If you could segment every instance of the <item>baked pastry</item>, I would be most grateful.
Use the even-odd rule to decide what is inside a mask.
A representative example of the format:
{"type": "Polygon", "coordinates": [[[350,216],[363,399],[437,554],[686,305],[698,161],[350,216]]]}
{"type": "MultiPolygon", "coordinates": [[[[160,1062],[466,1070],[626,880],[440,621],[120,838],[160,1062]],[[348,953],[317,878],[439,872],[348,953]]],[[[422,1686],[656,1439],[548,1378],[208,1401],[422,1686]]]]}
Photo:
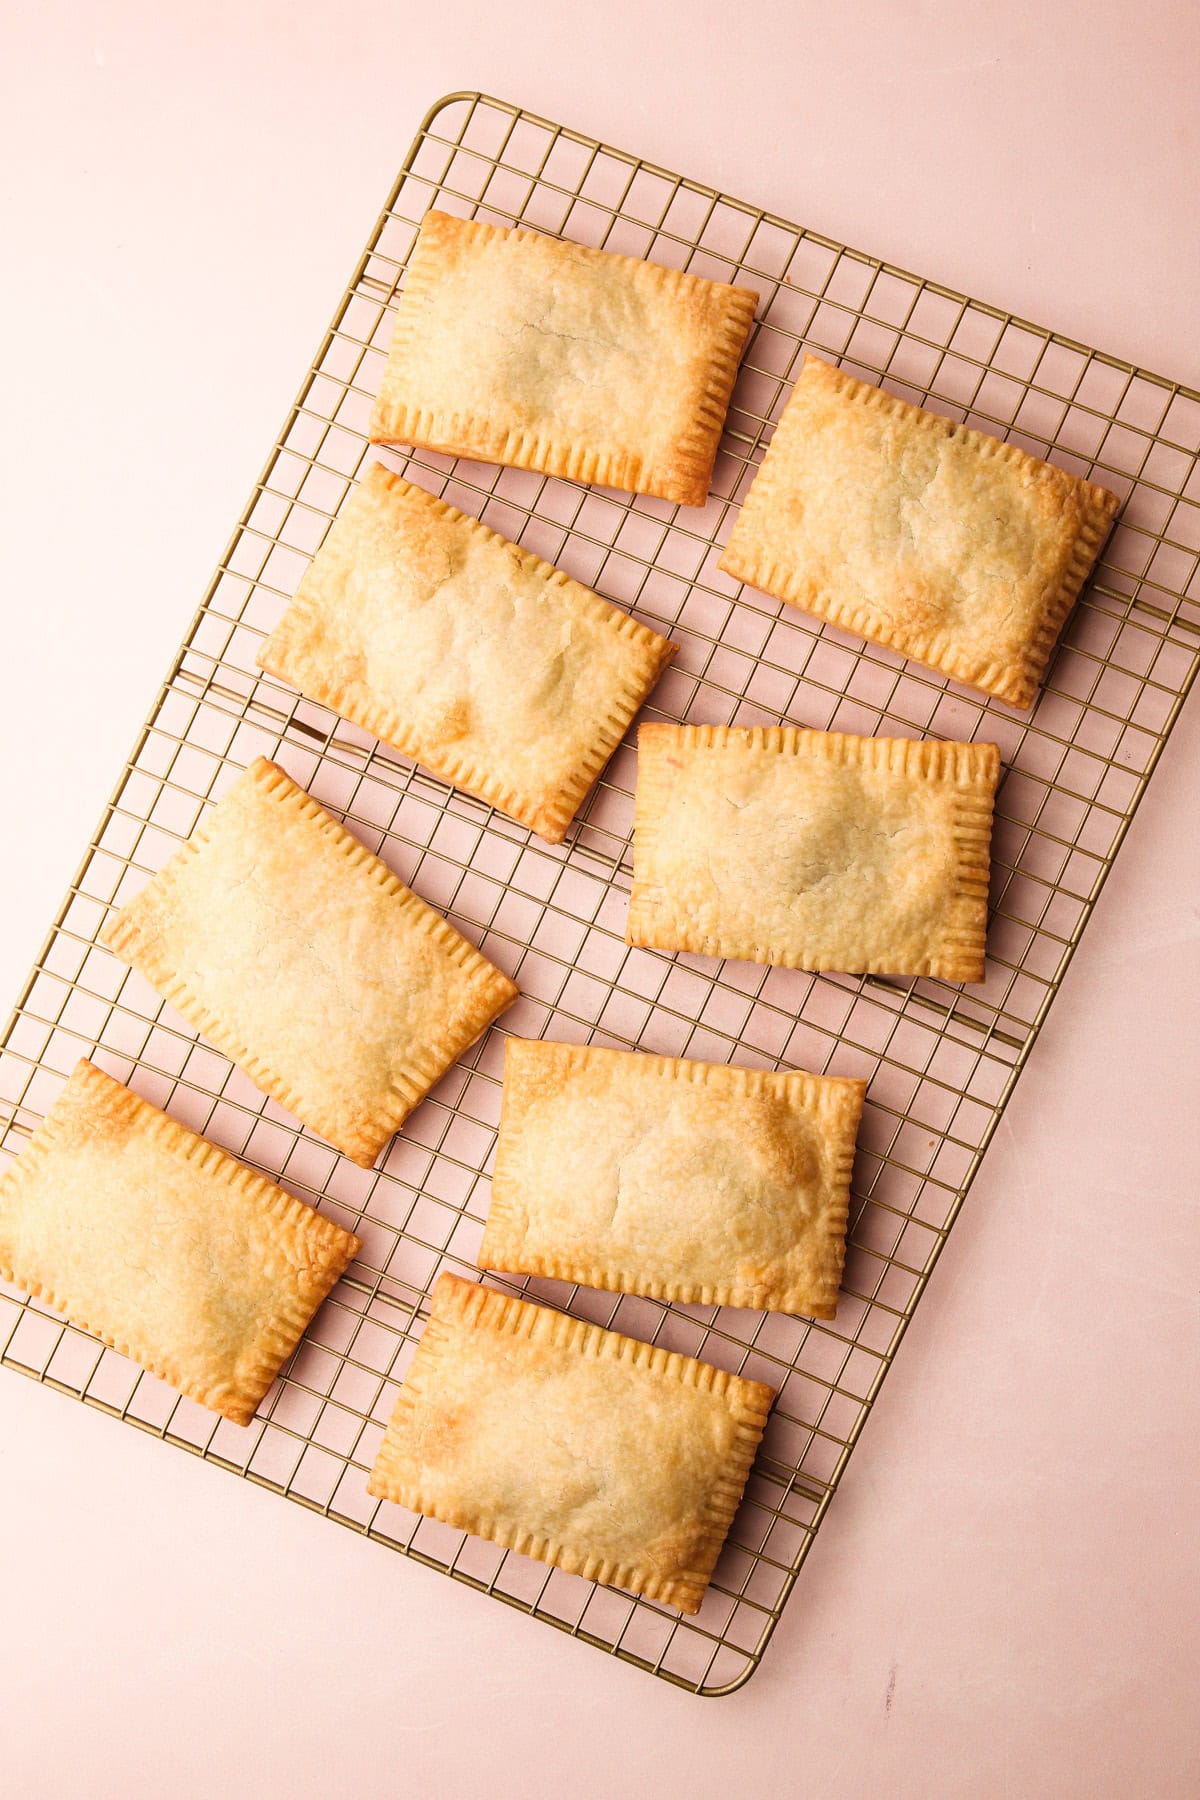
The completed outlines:
{"type": "Polygon", "coordinates": [[[140,1098],[88,1061],[82,1059],[22,1155],[0,1174],[0,1274],[192,1398],[239,1424],[246,1424],[316,1310],[360,1248],[360,1240],[140,1098]]]}
{"type": "Polygon", "coordinates": [[[479,1267],[538,1275],[688,1304],[717,1304],[834,1317],[844,1255],[850,1178],[866,1083],[794,1072],[773,1073],[655,1055],[509,1037],[506,1041],[502,1111],[488,1219],[479,1254],[479,1267]]]}
{"type": "Polygon", "coordinates": [[[1031,706],[1060,632],[1109,531],[1120,502],[1114,494],[1008,444],[906,402],[808,355],[718,565],[733,577],[1017,707],[1031,706]]]}
{"type": "Polygon", "coordinates": [[[285,615],[259,652],[259,665],[553,842],[561,842],[569,822],[675,649],[672,644],[561,572],[395,474],[374,464],[336,520],[285,615]]]}
{"type": "Polygon", "coordinates": [[[628,1589],[690,1613],[698,1612],[708,1580],[739,1503],[774,1392],[768,1386],[443,1273],[433,1291],[432,1309],[368,1481],[368,1492],[590,1579],[628,1589]]]}
{"type": "Polygon", "coordinates": [[[463,1052],[517,996],[516,986],[274,764],[259,757],[204,818],[191,838],[125,909],[106,923],[100,940],[144,976],[194,1025],[279,1103],[361,1165],[369,1168],[400,1123],[463,1052]]]}
{"type": "Polygon", "coordinates": [[[863,737],[801,729],[644,725],[639,731],[634,840],[634,872],[626,935],[629,944],[808,969],[939,977],[952,983],[983,980],[993,799],[1000,768],[997,746],[863,737]]]}
{"type": "Polygon", "coordinates": [[[658,265],[515,228],[511,230],[433,210],[423,219],[397,313],[393,341],[370,425],[371,441],[407,444],[702,506],[704,501],[739,361],[752,323],[757,293],[658,265]]]}

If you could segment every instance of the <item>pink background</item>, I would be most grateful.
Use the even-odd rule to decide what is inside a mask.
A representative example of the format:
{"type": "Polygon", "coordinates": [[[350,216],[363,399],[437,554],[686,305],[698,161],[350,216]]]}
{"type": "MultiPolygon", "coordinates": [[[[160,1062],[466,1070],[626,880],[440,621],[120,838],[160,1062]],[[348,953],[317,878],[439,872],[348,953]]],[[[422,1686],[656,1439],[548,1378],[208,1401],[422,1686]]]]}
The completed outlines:
{"type": "MultiPolygon", "coordinates": [[[[733,1699],[703,1704],[13,1375],[0,1375],[0,1681],[4,1786],[14,1793],[322,1795],[361,1788],[418,1795],[669,1794],[1192,1796],[1200,1783],[1194,1680],[1197,1633],[1193,1117],[1200,844],[1193,819],[1200,702],[1190,703],[761,1670],[733,1699]]],[[[0,1000],[17,988],[421,115],[444,90],[476,85],[1197,386],[1195,304],[1200,285],[1200,21],[1192,4],[803,3],[442,4],[43,4],[9,3],[0,50],[0,145],[11,278],[5,289],[5,589],[0,690],[5,842],[22,850],[0,885],[0,1000]]]]}

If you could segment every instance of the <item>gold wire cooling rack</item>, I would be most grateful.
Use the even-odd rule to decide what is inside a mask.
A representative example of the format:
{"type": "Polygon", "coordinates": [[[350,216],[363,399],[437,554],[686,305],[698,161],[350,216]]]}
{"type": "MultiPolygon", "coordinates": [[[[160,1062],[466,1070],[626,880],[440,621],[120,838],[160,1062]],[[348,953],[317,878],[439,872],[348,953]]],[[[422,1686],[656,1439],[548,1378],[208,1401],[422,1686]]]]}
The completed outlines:
{"type": "Polygon", "coordinates": [[[1200,661],[1200,395],[486,96],[456,93],[428,114],[167,680],[158,695],[0,1044],[0,1150],[18,1151],[81,1053],[358,1231],[365,1246],[247,1429],[214,1417],[13,1289],[0,1286],[0,1360],[693,1691],[727,1694],[757,1667],[913,1311],[1055,993],[1200,661]],[[541,1281],[497,1280],[578,1314],[772,1383],[780,1393],[744,1502],[702,1612],[694,1620],[552,1569],[367,1496],[365,1481],[442,1265],[472,1271],[487,1205],[504,1034],[494,1029],[438,1086],[373,1173],[359,1170],[301,1129],[94,940],[108,910],[138,889],[256,752],[271,754],[521,985],[505,1030],[767,1067],[786,1065],[870,1078],[855,1174],[845,1286],[835,1322],[652,1302],[541,1281]],[[383,459],[668,633],[681,646],[648,711],[672,719],[996,740],[1007,768],[998,798],[987,984],[977,987],[793,972],[625,947],[634,752],[622,745],[563,846],[551,848],[256,670],[254,657],[368,455],[366,424],[416,223],[429,206],[529,226],[758,288],[762,298],[706,508],[700,512],[422,452],[383,459]],[[1068,629],[1032,717],[1016,714],[728,580],[716,560],[806,345],[869,379],[1101,481],[1124,498],[1122,516],[1068,629]]]}

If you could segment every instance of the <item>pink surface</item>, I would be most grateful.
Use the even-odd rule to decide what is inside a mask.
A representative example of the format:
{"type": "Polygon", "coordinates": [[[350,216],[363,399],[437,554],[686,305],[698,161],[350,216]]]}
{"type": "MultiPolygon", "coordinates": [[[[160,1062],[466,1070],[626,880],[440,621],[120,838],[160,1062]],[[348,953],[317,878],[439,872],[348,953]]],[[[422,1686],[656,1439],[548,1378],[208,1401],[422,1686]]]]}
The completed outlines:
{"type": "MultiPolygon", "coordinates": [[[[1200,1775],[1196,1722],[1194,1179],[1190,1167],[1200,848],[1192,822],[1200,702],[1190,704],[760,1672],[739,1695],[711,1706],[688,1698],[12,1375],[0,1375],[1,1689],[5,1779],[15,1792],[322,1794],[365,1786],[425,1795],[666,1793],[1192,1795],[1200,1775]]],[[[0,665],[6,842],[22,845],[21,876],[0,886],[0,999],[15,991],[417,121],[439,92],[475,84],[1198,386],[1193,314],[1199,268],[1195,89],[1200,33],[1190,6],[1076,8],[929,6],[718,7],[488,8],[473,2],[436,14],[436,39],[390,7],[213,7],[48,7],[9,22],[0,55],[12,263],[27,278],[4,293],[7,392],[5,657],[0,665]]]]}

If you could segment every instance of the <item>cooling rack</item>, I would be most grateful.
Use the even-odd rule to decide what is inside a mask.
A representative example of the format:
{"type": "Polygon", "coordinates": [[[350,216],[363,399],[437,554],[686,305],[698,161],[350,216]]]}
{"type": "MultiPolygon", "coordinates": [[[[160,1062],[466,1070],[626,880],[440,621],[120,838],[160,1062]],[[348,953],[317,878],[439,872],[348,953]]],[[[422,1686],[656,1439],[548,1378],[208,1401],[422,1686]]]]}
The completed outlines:
{"type": "Polygon", "coordinates": [[[729,1693],[756,1668],[1072,954],[1200,661],[1200,395],[485,95],[448,95],[427,115],[0,1041],[0,1153],[17,1153],[81,1053],[358,1232],[365,1246],[247,1429],[212,1415],[10,1287],[0,1286],[0,1361],[700,1694],[729,1693]],[[368,1498],[365,1481],[441,1267],[474,1270],[498,1119],[503,1031],[492,1030],[416,1111],[377,1172],[362,1172],[298,1126],[94,940],[108,911],[142,886],[255,753],[271,754],[521,985],[503,1030],[768,1067],[783,1065],[868,1078],[842,1297],[835,1322],[664,1304],[537,1280],[492,1279],[572,1312],[771,1383],[780,1393],[743,1505],[701,1614],[690,1620],[368,1498]],[[804,973],[626,948],[622,935],[629,883],[634,756],[626,739],[562,847],[549,847],[255,669],[255,655],[370,452],[364,434],[417,221],[430,207],[528,226],[758,288],[759,315],[735,392],[709,502],[702,512],[422,452],[380,458],[670,634],[680,651],[646,711],[654,717],[997,741],[1006,769],[998,798],[987,983],[977,987],[804,973]],[[1119,492],[1124,510],[1028,717],[732,583],[715,564],[806,346],[912,400],[1011,440],[1119,492]]]}

